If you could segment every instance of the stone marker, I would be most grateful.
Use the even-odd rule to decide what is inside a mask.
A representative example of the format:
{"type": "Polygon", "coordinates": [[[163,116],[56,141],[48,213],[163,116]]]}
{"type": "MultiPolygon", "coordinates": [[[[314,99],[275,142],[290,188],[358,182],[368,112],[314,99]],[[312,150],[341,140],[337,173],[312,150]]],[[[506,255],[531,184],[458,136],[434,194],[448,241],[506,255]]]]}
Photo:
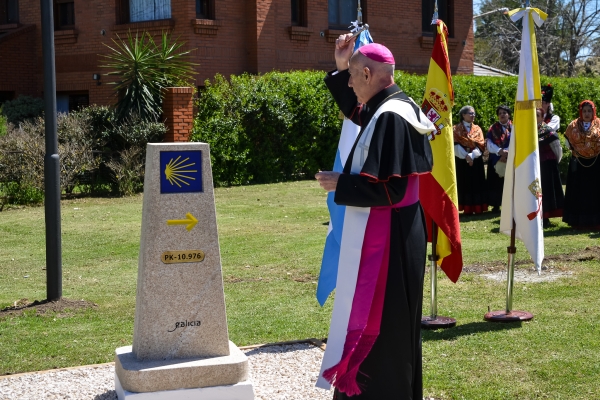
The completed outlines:
{"type": "Polygon", "coordinates": [[[248,358],[228,338],[220,255],[209,150],[208,143],[163,143],[148,145],[145,174],[142,226],[138,273],[133,345],[116,349],[115,366],[115,381],[119,399],[173,399],[180,398],[216,399],[245,400],[254,398],[252,386],[248,379],[248,358]]]}

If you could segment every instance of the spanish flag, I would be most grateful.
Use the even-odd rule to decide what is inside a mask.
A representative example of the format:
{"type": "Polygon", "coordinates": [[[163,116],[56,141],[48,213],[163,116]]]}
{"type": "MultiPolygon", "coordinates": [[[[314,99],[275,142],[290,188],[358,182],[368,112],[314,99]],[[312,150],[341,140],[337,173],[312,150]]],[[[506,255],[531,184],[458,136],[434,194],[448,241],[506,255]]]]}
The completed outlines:
{"type": "Polygon", "coordinates": [[[520,57],[519,74],[513,122],[513,130],[510,140],[503,193],[500,231],[509,236],[515,223],[515,237],[523,241],[539,273],[544,256],[544,251],[541,204],[542,204],[541,177],[540,173],[536,116],[536,107],[541,107],[541,93],[534,23],[539,27],[543,24],[548,15],[536,8],[527,7],[513,10],[507,13],[514,23],[522,18],[522,36],[520,57]]]}
{"type": "Polygon", "coordinates": [[[432,238],[431,225],[432,219],[438,227],[438,231],[436,252],[439,257],[438,264],[453,283],[458,280],[463,267],[458,209],[458,199],[456,183],[455,160],[451,114],[454,101],[454,96],[447,45],[448,30],[442,20],[436,20],[437,32],[430,62],[425,94],[422,105],[422,110],[436,127],[437,131],[431,134],[429,138],[433,154],[434,165],[432,173],[420,177],[420,201],[427,217],[429,238],[432,238]]]}

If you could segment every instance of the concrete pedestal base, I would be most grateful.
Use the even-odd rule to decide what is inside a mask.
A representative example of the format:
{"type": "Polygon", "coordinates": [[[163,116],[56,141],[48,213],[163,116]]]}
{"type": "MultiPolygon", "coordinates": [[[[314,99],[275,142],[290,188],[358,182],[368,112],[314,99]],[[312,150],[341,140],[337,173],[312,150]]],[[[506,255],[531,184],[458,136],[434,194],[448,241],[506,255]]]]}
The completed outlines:
{"type": "Polygon", "coordinates": [[[115,372],[123,389],[130,392],[139,393],[167,391],[182,389],[189,389],[233,385],[248,380],[248,357],[236,346],[229,341],[230,355],[226,356],[185,359],[153,360],[138,360],[132,352],[132,346],[127,346],[116,349],[115,353],[115,372]]]}
{"type": "Polygon", "coordinates": [[[212,400],[254,400],[253,384],[249,381],[241,382],[234,385],[218,386],[190,389],[171,390],[145,393],[135,393],[124,390],[121,385],[118,377],[115,373],[115,386],[118,397],[118,400],[212,400]]]}

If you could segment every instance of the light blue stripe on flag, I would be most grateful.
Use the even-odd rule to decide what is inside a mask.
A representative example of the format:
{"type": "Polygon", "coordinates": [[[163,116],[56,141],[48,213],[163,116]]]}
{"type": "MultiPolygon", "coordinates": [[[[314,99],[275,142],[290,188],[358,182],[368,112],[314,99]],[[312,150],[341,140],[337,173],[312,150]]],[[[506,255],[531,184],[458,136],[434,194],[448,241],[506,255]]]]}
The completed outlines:
{"type": "Polygon", "coordinates": [[[373,43],[373,40],[368,30],[365,30],[360,33],[355,43],[354,51],[355,51],[360,47],[367,44],[372,43],[373,43]]]}
{"type": "MultiPolygon", "coordinates": [[[[327,204],[330,214],[329,231],[326,239],[316,297],[322,307],[330,293],[335,289],[337,277],[344,217],[346,207],[337,205],[334,201],[335,192],[329,192],[327,198],[327,204]]],[[[336,155],[333,171],[338,172],[343,172],[343,167],[341,161],[340,150],[338,149],[336,155]]]]}
{"type": "MultiPolygon", "coordinates": [[[[322,307],[331,292],[335,289],[336,285],[340,254],[340,250],[344,221],[346,207],[337,205],[334,201],[335,192],[329,192],[327,199],[327,203],[330,215],[329,229],[325,244],[318,284],[316,295],[318,301],[322,307]]],[[[343,125],[337,152],[334,164],[333,171],[343,173],[343,169],[342,158],[345,163],[351,149],[358,134],[359,127],[348,120],[345,120],[343,125]]],[[[355,43],[355,50],[366,44],[373,43],[373,39],[367,29],[360,34],[355,43]]]]}

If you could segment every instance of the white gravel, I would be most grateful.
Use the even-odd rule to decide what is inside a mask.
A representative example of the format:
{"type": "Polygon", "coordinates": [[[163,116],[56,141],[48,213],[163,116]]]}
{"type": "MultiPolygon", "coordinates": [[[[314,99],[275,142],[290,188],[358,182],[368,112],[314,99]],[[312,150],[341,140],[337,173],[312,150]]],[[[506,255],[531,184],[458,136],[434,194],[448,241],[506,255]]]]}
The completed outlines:
{"type": "MultiPolygon", "coordinates": [[[[319,348],[307,343],[267,346],[244,351],[248,356],[251,369],[251,377],[254,387],[256,400],[322,400],[331,400],[333,392],[315,388],[323,353],[319,348]]],[[[65,370],[26,374],[8,378],[0,377],[0,400],[117,400],[114,388],[114,365],[110,364],[65,370]]]]}
{"type": "MultiPolygon", "coordinates": [[[[534,283],[555,281],[561,278],[568,278],[573,277],[573,273],[569,271],[564,272],[550,269],[542,271],[542,273],[538,275],[537,271],[530,269],[526,270],[520,269],[514,271],[514,281],[517,282],[534,283]]],[[[506,281],[507,277],[507,271],[501,271],[501,272],[482,274],[483,277],[490,280],[499,281],[506,281]]]]}

